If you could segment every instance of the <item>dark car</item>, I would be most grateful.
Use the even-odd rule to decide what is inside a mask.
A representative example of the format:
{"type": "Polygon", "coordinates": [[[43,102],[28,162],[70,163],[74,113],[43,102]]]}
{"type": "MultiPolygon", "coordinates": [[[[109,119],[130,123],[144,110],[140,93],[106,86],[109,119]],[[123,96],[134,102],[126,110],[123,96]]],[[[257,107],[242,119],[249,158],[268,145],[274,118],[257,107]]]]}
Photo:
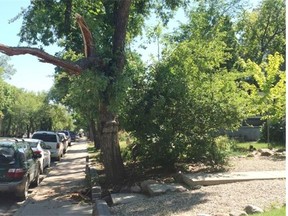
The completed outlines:
{"type": "Polygon", "coordinates": [[[70,132],[71,140],[72,142],[76,142],[76,133],[72,131],[68,131],[70,132]]]}
{"type": "Polygon", "coordinates": [[[32,185],[37,186],[40,181],[40,164],[38,158],[42,157],[40,154],[34,154],[31,148],[28,143],[24,141],[14,140],[6,139],[8,140],[0,140],[0,192],[5,192],[12,193],[21,200],[25,200],[28,195],[28,188],[32,185]]]}

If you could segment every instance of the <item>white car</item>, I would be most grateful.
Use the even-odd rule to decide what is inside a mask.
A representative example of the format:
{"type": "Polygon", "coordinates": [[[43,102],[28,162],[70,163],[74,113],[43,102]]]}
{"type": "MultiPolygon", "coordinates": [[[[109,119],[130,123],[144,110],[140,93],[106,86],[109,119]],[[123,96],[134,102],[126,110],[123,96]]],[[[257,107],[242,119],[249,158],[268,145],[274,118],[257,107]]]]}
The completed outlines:
{"type": "Polygon", "coordinates": [[[56,160],[60,161],[64,153],[64,145],[60,137],[56,132],[48,131],[37,131],[32,135],[32,139],[39,139],[45,142],[45,144],[51,147],[51,149],[49,149],[51,153],[51,157],[56,159],[56,160]]]}
{"type": "Polygon", "coordinates": [[[43,173],[45,168],[50,167],[51,161],[51,152],[48,150],[52,148],[51,147],[45,144],[42,140],[36,139],[24,139],[24,141],[28,143],[33,151],[34,153],[39,154],[42,156],[39,158],[40,164],[40,171],[41,175],[43,173]]]}

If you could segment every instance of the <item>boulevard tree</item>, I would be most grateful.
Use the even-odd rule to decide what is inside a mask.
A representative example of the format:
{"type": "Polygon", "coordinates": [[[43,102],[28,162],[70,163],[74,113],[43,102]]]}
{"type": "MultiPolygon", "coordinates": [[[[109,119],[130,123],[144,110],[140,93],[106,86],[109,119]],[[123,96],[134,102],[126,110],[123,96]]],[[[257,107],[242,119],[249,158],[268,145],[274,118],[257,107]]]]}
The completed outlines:
{"type": "Polygon", "coordinates": [[[121,158],[118,137],[118,128],[117,109],[112,110],[112,104],[119,99],[117,96],[119,82],[116,82],[121,78],[125,63],[125,45],[141,32],[141,27],[143,24],[144,18],[148,16],[152,9],[159,13],[163,18],[168,18],[170,9],[174,9],[188,1],[183,0],[151,1],[141,0],[137,1],[127,0],[105,0],[95,1],[73,0],[62,0],[58,1],[54,0],[45,1],[33,0],[27,10],[22,11],[24,21],[20,34],[22,43],[24,41],[31,45],[35,45],[39,42],[46,46],[52,43],[57,42],[64,47],[66,51],[72,50],[77,54],[82,53],[81,58],[76,61],[69,59],[64,60],[58,56],[53,56],[43,51],[43,49],[27,47],[10,47],[0,44],[0,51],[8,55],[15,55],[30,54],[36,56],[43,62],[50,63],[62,68],[63,70],[71,75],[77,75],[91,71],[97,79],[101,79],[103,84],[101,89],[97,89],[97,92],[100,96],[95,111],[99,113],[98,122],[100,134],[101,149],[103,153],[103,158],[107,179],[115,184],[120,183],[124,178],[124,169],[123,162],[121,158]],[[84,45],[84,51],[78,47],[80,43],[84,45]],[[81,31],[76,31],[76,25],[78,25],[81,31]]]}

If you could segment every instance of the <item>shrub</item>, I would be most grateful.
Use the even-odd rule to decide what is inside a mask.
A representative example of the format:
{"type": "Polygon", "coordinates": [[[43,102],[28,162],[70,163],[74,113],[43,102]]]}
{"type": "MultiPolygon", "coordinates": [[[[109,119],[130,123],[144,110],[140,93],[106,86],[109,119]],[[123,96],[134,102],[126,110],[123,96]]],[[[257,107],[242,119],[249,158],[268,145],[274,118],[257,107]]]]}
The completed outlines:
{"type": "Polygon", "coordinates": [[[228,137],[224,136],[220,136],[215,138],[211,137],[207,137],[203,139],[197,141],[196,140],[194,145],[189,145],[187,149],[187,161],[196,162],[201,162],[207,165],[209,165],[213,167],[218,166],[222,166],[226,164],[230,149],[235,145],[235,141],[231,141],[228,137]]]}
{"type": "Polygon", "coordinates": [[[229,137],[225,135],[226,136],[220,136],[215,138],[215,143],[220,150],[225,151],[232,151],[236,149],[237,147],[237,143],[234,139],[230,139],[229,137]]]}

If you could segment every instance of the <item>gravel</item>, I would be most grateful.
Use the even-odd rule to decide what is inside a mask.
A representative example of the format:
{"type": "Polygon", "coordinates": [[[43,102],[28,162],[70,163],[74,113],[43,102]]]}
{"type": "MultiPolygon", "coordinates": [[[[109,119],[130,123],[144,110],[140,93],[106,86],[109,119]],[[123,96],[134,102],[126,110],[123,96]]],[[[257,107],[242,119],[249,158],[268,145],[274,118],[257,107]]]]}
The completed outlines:
{"type": "MultiPolygon", "coordinates": [[[[257,206],[265,210],[272,207],[281,206],[286,203],[286,189],[285,185],[286,181],[284,180],[269,180],[240,182],[220,185],[202,187],[197,190],[190,190],[186,192],[165,194],[160,196],[152,197],[136,202],[114,206],[109,209],[112,215],[134,216],[138,215],[173,216],[171,215],[184,216],[191,216],[200,214],[219,215],[229,215],[230,212],[239,211],[243,211],[245,207],[249,204],[257,206]]],[[[286,160],[274,160],[267,158],[239,158],[237,157],[230,160],[230,170],[235,171],[260,171],[281,170],[285,170],[286,160]]]]}

